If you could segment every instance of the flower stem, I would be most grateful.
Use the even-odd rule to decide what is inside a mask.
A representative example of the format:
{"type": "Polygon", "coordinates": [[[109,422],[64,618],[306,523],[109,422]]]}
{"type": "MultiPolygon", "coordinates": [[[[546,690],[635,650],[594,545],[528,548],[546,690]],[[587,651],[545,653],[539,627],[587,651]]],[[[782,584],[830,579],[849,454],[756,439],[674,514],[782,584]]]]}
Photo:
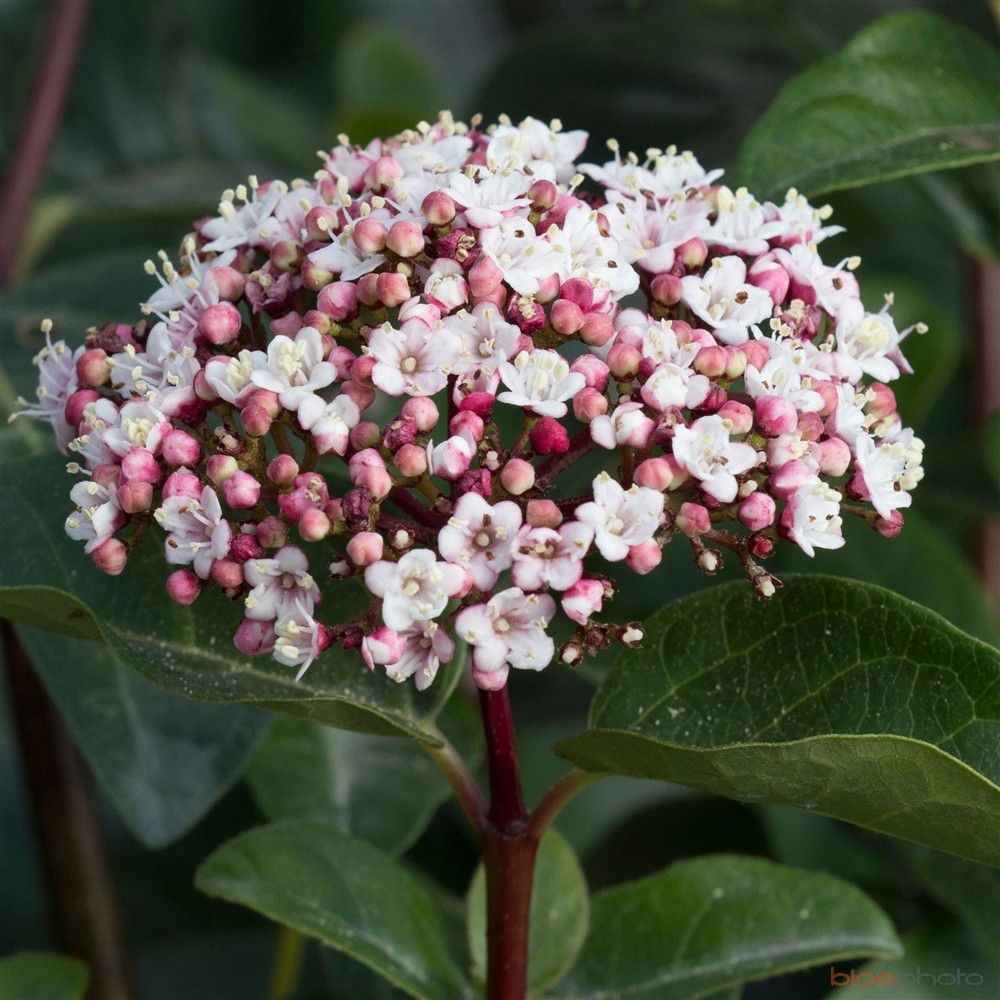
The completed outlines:
{"type": "Polygon", "coordinates": [[[539,840],[563,809],[577,794],[604,775],[597,773],[585,772],[574,768],[555,782],[538,803],[530,816],[528,825],[530,834],[539,840]]]}
{"type": "Polygon", "coordinates": [[[526,993],[530,906],[533,872],[538,840],[528,829],[508,690],[506,686],[498,691],[479,691],[479,697],[485,732],[490,786],[490,806],[488,820],[480,836],[486,877],[487,904],[487,1000],[521,1000],[526,993]]]}

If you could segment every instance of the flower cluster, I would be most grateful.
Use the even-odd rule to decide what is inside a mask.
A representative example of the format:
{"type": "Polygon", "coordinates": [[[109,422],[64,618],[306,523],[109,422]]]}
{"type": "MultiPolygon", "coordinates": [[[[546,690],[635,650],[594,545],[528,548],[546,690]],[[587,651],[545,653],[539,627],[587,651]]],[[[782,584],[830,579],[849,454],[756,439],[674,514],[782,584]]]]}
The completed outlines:
{"type": "Polygon", "coordinates": [[[604,164],[578,163],[587,136],[536,121],[461,124],[443,114],[437,123],[359,148],[342,136],[311,181],[251,183],[224,193],[217,216],[200,219],[182,245],[180,266],[145,264],[159,282],[138,323],[91,330],[80,349],[52,342],[39,354],[38,401],[20,412],[49,420],[76,476],[66,530],[106,573],[121,573],[130,550],[151,530],[172,566],[166,592],[184,605],[215,585],[244,607],[235,645],[303,672],[332,643],[359,650],[365,662],[425,689],[461,639],[471,647],[474,680],[487,690],[503,686],[511,667],[535,670],[616,643],[641,643],[640,627],[598,619],[615,586],[601,566],[619,561],[639,575],[655,570],[669,541],[685,536],[702,571],[714,573],[730,549],[761,598],[772,595],[778,582],[762,565],[782,538],[807,552],[843,545],[842,517],[852,513],[892,537],[921,475],[921,442],[900,423],[890,382],[908,369],[889,307],[870,313],[860,299],[855,257],[825,264],[818,246],[841,229],[792,189],[781,204],[762,203],[674,148],[621,155],[615,142],[604,164]],[[358,617],[337,622],[338,590],[354,577],[371,598],[358,617]],[[569,636],[556,652],[553,624],[569,636]]]}

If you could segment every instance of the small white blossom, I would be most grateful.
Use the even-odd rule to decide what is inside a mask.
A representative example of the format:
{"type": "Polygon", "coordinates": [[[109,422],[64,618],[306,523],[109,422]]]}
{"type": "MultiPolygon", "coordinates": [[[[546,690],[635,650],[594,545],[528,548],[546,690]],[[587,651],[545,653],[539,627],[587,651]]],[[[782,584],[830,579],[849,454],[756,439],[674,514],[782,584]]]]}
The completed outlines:
{"type": "Polygon", "coordinates": [[[729,428],[723,418],[716,414],[697,419],[689,427],[677,426],[673,442],[673,453],[676,460],[693,476],[702,482],[702,488],[713,497],[723,503],[732,502],[736,497],[738,485],[735,477],[754,467],[757,463],[757,452],[750,445],[730,441],[729,428]]]}
{"type": "Polygon", "coordinates": [[[383,598],[382,617],[386,625],[399,632],[414,624],[436,618],[444,609],[449,599],[459,593],[466,581],[465,571],[457,566],[437,561],[433,552],[423,549],[407,552],[396,562],[382,560],[367,567],[364,574],[366,587],[378,597],[383,598]]]}
{"type": "Polygon", "coordinates": [[[477,670],[485,673],[506,672],[509,667],[540,671],[550,664],[554,653],[554,643],[544,630],[555,613],[555,602],[548,594],[526,594],[517,586],[496,593],[487,603],[465,608],[456,618],[456,633],[473,647],[473,663],[477,670]]]}
{"type": "Polygon", "coordinates": [[[335,380],[337,372],[334,364],[323,360],[324,352],[322,337],[318,330],[311,327],[303,327],[296,334],[294,339],[281,335],[274,337],[267,348],[267,368],[252,370],[250,378],[255,385],[277,393],[282,406],[290,410],[296,410],[302,401],[318,389],[329,385],[335,380]]]}
{"type": "Polygon", "coordinates": [[[511,566],[515,540],[522,521],[520,508],[512,501],[501,501],[491,506],[482,496],[471,492],[463,495],[456,504],[451,519],[438,533],[438,551],[444,559],[461,567],[471,575],[474,585],[484,591],[492,589],[500,573],[511,566]]]}
{"type": "Polygon", "coordinates": [[[628,491],[603,471],[593,481],[594,500],[581,505],[575,509],[575,518],[594,529],[594,542],[604,558],[610,561],[621,561],[627,557],[629,548],[651,539],[657,530],[664,507],[664,494],[650,488],[633,485],[628,491]]]}
{"type": "Polygon", "coordinates": [[[309,571],[308,561],[304,552],[296,546],[285,546],[277,551],[272,558],[250,559],[243,563],[243,570],[246,581],[252,588],[244,600],[246,617],[256,620],[269,621],[295,613],[297,604],[310,614],[321,596],[319,589],[309,571]]]}
{"type": "Polygon", "coordinates": [[[155,519],[168,534],[165,545],[166,561],[172,565],[193,565],[194,572],[202,579],[209,578],[212,562],[227,555],[231,539],[231,527],[222,517],[221,505],[215,492],[209,487],[203,487],[200,500],[182,496],[169,496],[154,513],[155,519]]]}
{"type": "Polygon", "coordinates": [[[550,350],[534,350],[517,354],[513,363],[503,362],[499,367],[501,377],[508,390],[497,395],[498,402],[525,407],[540,415],[559,418],[566,414],[568,408],[563,401],[571,398],[585,386],[586,380],[582,374],[571,372],[568,364],[557,352],[550,350]]]}

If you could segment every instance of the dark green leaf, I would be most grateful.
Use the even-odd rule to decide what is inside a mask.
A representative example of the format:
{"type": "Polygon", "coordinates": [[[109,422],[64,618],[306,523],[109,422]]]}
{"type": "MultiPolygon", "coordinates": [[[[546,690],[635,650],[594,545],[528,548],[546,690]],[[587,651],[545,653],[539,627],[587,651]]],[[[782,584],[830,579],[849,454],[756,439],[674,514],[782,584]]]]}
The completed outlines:
{"type": "Polygon", "coordinates": [[[75,598],[61,591],[45,586],[5,587],[0,594],[0,617],[38,628],[77,638],[103,642],[103,635],[91,612],[75,598]]]}
{"type": "Polygon", "coordinates": [[[810,196],[905,175],[995,159],[1000,153],[1000,93],[996,87],[1000,66],[996,51],[978,36],[925,11],[912,10],[889,15],[861,31],[840,53],[820,63],[789,83],[745,139],[734,175],[760,198],[781,198],[791,186],[810,196]]]}
{"type": "Polygon", "coordinates": [[[986,863],[1000,864],[1000,853],[993,832],[1000,817],[1000,739],[1000,652],[962,633],[931,612],[878,587],[832,578],[792,578],[772,601],[758,604],[743,581],[675,602],[649,620],[644,648],[624,653],[596,696],[591,713],[591,730],[557,745],[558,752],[586,769],[676,781],[741,800],[794,805],[986,863]]]}
{"type": "Polygon", "coordinates": [[[901,949],[890,920],[871,900],[851,884],[827,875],[800,872],[759,859],[724,856],[709,856],[679,863],[657,874],[595,895],[592,901],[591,928],[579,961],[555,992],[560,996],[612,1000],[637,997],[687,1000],[746,982],[848,957],[898,955],[901,949]]]}
{"type": "MultiPolygon", "coordinates": [[[[249,784],[264,814],[270,819],[323,819],[391,854],[401,855],[419,835],[438,806],[450,794],[448,784],[425,753],[408,741],[338,730],[293,719],[279,719],[258,751],[248,773],[249,784]]],[[[469,729],[474,733],[475,721],[462,715],[459,751],[465,760],[474,755],[469,729]]],[[[449,715],[457,716],[465,702],[455,701],[449,715]]]]}
{"type": "Polygon", "coordinates": [[[82,1000],[87,985],[88,975],[86,966],[79,960],[56,954],[39,952],[22,952],[0,960],[0,995],[11,1000],[82,1000]]]}
{"type": "Polygon", "coordinates": [[[430,894],[389,856],[329,824],[313,821],[285,821],[252,830],[223,845],[197,870],[196,884],[203,892],[245,905],[272,919],[306,933],[368,965],[407,993],[422,1000],[472,997],[472,986],[464,979],[446,945],[443,918],[430,894]]]}
{"type": "MultiPolygon", "coordinates": [[[[532,889],[528,973],[528,990],[533,994],[543,992],[559,981],[573,963],[587,935],[589,912],[587,885],[578,861],[569,843],[554,830],[548,830],[539,845],[532,889]]],[[[486,959],[486,881],[484,868],[480,866],[471,884],[468,897],[468,936],[475,974],[481,981],[485,979],[486,959]]]]}

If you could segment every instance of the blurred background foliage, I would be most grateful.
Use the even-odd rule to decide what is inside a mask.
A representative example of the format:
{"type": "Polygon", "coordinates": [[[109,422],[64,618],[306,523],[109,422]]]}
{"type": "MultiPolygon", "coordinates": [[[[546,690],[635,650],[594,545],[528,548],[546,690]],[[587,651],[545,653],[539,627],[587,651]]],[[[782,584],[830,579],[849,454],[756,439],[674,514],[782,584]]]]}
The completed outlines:
{"type": "MultiPolygon", "coordinates": [[[[733,164],[743,137],[789,79],[844,45],[859,29],[891,11],[922,6],[996,44],[996,24],[989,5],[971,0],[660,0],[312,0],[279,6],[267,0],[159,0],[142,4],[94,0],[62,126],[0,322],[5,396],[34,393],[29,357],[39,348],[38,320],[52,315],[60,335],[74,342],[89,324],[133,319],[150,286],[141,262],[162,246],[173,253],[193,218],[214,211],[220,191],[247,176],[309,176],[318,162],[311,154],[345,131],[357,142],[399,130],[448,106],[459,116],[555,117],[592,135],[589,157],[603,163],[605,137],[638,151],[669,144],[692,149],[705,166],[733,164]]],[[[795,553],[779,555],[781,572],[811,569],[877,582],[938,611],[972,634],[995,642],[997,627],[973,568],[976,523],[1000,510],[996,420],[988,436],[976,430],[972,385],[975,257],[998,258],[997,167],[989,164],[830,194],[837,221],[849,230],[835,245],[864,258],[859,274],[869,309],[894,290],[899,327],[923,319],[931,332],[906,344],[916,375],[897,384],[901,412],[927,442],[927,475],[901,537],[890,542],[857,527],[845,548],[810,561],[795,553]]],[[[331,786],[351,781],[343,766],[367,755],[387,772],[407,767],[392,756],[418,750],[370,737],[325,738],[308,724],[284,720],[257,748],[249,773],[187,834],[176,839],[228,786],[203,794],[196,814],[145,840],[172,843],[154,851],[138,843],[122,824],[143,827],[116,793],[104,811],[142,994],[153,1000],[266,996],[279,932],[246,910],[203,898],[191,886],[191,872],[221,840],[267,817],[325,815],[396,850],[448,892],[463,894],[476,861],[474,844],[456,807],[403,806],[390,836],[357,800],[331,795],[331,786]]],[[[941,967],[996,969],[996,873],[781,807],[752,807],[650,782],[602,781],[574,802],[558,825],[581,855],[592,890],[653,871],[677,858],[713,851],[752,853],[853,878],[887,909],[914,947],[906,968],[928,954],[941,967]]],[[[54,947],[9,714],[2,733],[4,907],[0,908],[0,952],[54,947]]],[[[596,669],[513,678],[528,797],[534,800],[564,768],[548,748],[579,728],[602,663],[596,669]]],[[[7,164],[30,92],[48,5],[40,0],[0,2],[0,158],[7,164]]],[[[391,996],[356,965],[309,948],[295,997],[391,996]]],[[[632,587],[618,597],[619,615],[636,618],[711,581],[694,570],[686,551],[669,551],[655,588],[632,587]]],[[[746,997],[820,997],[826,993],[822,970],[746,989],[746,997]]],[[[52,646],[23,630],[36,657],[71,657],[79,645],[52,646]]],[[[161,716],[196,709],[152,688],[161,716]]],[[[415,773],[426,785],[426,803],[441,801],[437,783],[415,773]]]]}

